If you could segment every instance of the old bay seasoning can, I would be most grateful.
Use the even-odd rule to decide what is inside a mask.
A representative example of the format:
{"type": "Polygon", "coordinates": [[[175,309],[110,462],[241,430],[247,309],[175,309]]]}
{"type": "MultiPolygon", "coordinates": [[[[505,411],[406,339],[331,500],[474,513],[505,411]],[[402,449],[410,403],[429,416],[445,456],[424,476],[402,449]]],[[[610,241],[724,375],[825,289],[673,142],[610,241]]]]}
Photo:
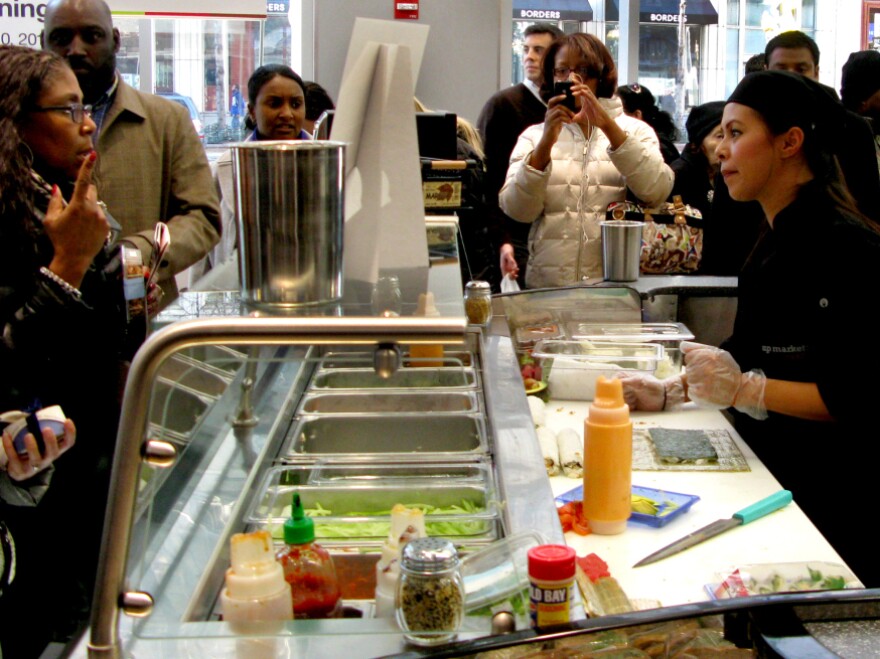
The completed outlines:
{"type": "Polygon", "coordinates": [[[532,627],[540,628],[567,623],[571,621],[571,607],[574,595],[576,553],[572,548],[561,545],[542,545],[529,549],[528,554],[528,565],[530,585],[530,615],[532,627]]]}

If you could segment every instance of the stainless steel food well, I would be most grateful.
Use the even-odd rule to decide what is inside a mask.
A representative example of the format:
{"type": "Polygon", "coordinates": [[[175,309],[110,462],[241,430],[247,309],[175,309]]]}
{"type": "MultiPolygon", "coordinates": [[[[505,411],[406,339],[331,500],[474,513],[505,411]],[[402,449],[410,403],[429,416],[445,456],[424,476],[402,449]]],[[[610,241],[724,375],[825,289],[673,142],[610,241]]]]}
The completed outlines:
{"type": "Polygon", "coordinates": [[[300,408],[301,415],[349,414],[409,414],[413,415],[436,414],[464,414],[479,412],[479,404],[475,394],[468,392],[417,393],[406,392],[383,393],[365,392],[352,392],[350,393],[328,393],[310,394],[304,398],[300,408]]]}
{"type": "Polygon", "coordinates": [[[416,420],[410,415],[385,415],[309,416],[301,418],[282,448],[281,459],[285,462],[313,461],[320,458],[356,460],[370,459],[397,460],[411,460],[417,456],[420,460],[449,461],[473,461],[489,453],[484,422],[479,415],[420,414],[416,420]]]}
{"type": "Polygon", "coordinates": [[[386,539],[390,528],[390,510],[396,503],[424,510],[428,535],[448,538],[458,543],[488,542],[500,537],[501,516],[496,499],[494,479],[488,463],[471,464],[462,472],[462,465],[448,465],[451,474],[444,478],[438,476],[435,465],[429,465],[422,475],[422,465],[411,464],[405,477],[400,467],[380,465],[288,465],[272,468],[263,480],[247,516],[249,523],[269,529],[277,540],[282,539],[284,522],[289,516],[293,492],[299,493],[306,513],[314,520],[316,537],[326,544],[340,543],[349,546],[354,542],[366,545],[380,544],[386,539]],[[328,469],[336,476],[329,482],[325,475],[328,469]],[[465,477],[460,481],[453,475],[457,471],[465,477]],[[351,477],[342,477],[347,471],[351,477]],[[372,474],[372,479],[362,478],[372,474]]]}
{"type": "Polygon", "coordinates": [[[475,371],[471,368],[440,367],[442,368],[400,368],[389,378],[382,378],[372,369],[330,369],[317,373],[310,386],[316,390],[361,389],[473,389],[477,387],[477,377],[475,371]]]}

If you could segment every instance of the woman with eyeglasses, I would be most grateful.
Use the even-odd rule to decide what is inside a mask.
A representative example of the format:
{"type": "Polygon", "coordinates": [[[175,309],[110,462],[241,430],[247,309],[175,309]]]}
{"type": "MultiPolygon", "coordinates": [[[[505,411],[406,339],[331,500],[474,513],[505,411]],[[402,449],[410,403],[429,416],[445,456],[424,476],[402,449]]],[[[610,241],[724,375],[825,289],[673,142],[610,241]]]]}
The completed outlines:
{"type": "MultiPolygon", "coordinates": [[[[0,597],[2,638],[8,656],[36,657],[51,638],[67,638],[86,617],[98,557],[111,458],[117,425],[121,349],[126,323],[117,250],[109,241],[110,223],[98,201],[92,177],[97,157],[90,140],[95,129],[75,76],[65,61],[52,53],[15,46],[0,46],[0,244],[5,248],[0,263],[0,363],[0,411],[33,409],[58,404],[67,416],[76,420],[80,446],[58,458],[51,486],[37,508],[3,507],[2,516],[17,540],[17,579],[0,597]],[[49,538],[45,531],[55,528],[61,535],[68,522],[77,529],[76,537],[49,538]],[[63,566],[58,566],[58,545],[63,546],[63,566]]],[[[48,452],[38,463],[54,458],[48,452]]]]}
{"type": "Polygon", "coordinates": [[[620,99],[614,96],[617,80],[617,71],[610,53],[596,36],[577,33],[560,37],[548,49],[543,59],[544,93],[550,98],[544,123],[529,127],[521,135],[513,151],[507,177],[499,197],[501,209],[514,220],[532,224],[529,236],[529,258],[526,283],[529,288],[565,286],[602,275],[601,223],[610,202],[623,200],[629,193],[649,205],[664,201],[672,190],[673,178],[671,170],[664,162],[656,135],[650,126],[623,113],[620,99]],[[554,92],[554,83],[571,82],[570,94],[554,92]]]}

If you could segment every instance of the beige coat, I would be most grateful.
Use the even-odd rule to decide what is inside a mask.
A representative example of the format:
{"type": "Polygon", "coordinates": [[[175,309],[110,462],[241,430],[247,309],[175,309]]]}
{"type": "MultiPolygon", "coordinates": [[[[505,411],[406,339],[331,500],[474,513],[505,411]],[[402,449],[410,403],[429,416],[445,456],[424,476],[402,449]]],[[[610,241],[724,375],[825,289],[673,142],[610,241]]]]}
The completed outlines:
{"type": "Polygon", "coordinates": [[[159,221],[167,222],[172,241],[159,272],[159,282],[166,295],[166,303],[178,295],[173,276],[204,257],[219,240],[219,206],[204,148],[198,139],[187,111],[174,102],[135,90],[120,80],[112,106],[108,109],[96,146],[99,155],[97,179],[99,196],[122,227],[122,235],[138,245],[147,263],[152,252],[154,226],[159,221]]]}
{"type": "Polygon", "coordinates": [[[608,203],[625,199],[627,187],[641,201],[653,205],[666,200],[674,182],[673,172],[663,161],[656,135],[648,124],[623,114],[619,98],[599,99],[606,111],[627,134],[627,139],[613,152],[603,132],[596,128],[587,142],[579,125],[566,124],[551,152],[551,162],[544,171],[535,170],[526,163],[543,134],[543,123],[529,127],[522,133],[512,154],[506,180],[499,196],[499,205],[514,220],[532,224],[529,236],[529,258],[525,284],[530,288],[556,287],[574,284],[589,277],[602,277],[602,265],[600,221],[604,220],[608,203]]]}

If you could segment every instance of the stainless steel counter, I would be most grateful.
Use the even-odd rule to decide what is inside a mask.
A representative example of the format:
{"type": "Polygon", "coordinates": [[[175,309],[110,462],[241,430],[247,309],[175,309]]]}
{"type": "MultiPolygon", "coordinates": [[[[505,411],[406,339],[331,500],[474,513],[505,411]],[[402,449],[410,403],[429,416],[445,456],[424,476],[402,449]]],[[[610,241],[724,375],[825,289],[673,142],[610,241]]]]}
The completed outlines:
{"type": "MultiPolygon", "coordinates": [[[[226,318],[175,322],[153,334],[133,361],[123,407],[96,599],[91,628],[72,656],[276,656],[374,656],[403,651],[407,646],[393,620],[365,618],[290,622],[243,631],[218,619],[217,599],[227,565],[230,535],[254,528],[248,516],[300,413],[303,397],[326,353],[338,348],[371,352],[379,346],[445,343],[449,355],[470,345],[479,372],[480,416],[486,423],[490,464],[494,470],[504,536],[535,529],[555,543],[563,539],[510,341],[500,336],[484,341],[479,330],[466,329],[464,318],[226,318]],[[178,397],[158,398],[150,383],[157,382],[179,394],[166,366],[173,359],[221,371],[227,366],[228,386],[198,411],[183,434],[166,432],[178,412],[178,397]]],[[[459,637],[465,640],[489,633],[489,619],[469,617],[459,637]]]]}

